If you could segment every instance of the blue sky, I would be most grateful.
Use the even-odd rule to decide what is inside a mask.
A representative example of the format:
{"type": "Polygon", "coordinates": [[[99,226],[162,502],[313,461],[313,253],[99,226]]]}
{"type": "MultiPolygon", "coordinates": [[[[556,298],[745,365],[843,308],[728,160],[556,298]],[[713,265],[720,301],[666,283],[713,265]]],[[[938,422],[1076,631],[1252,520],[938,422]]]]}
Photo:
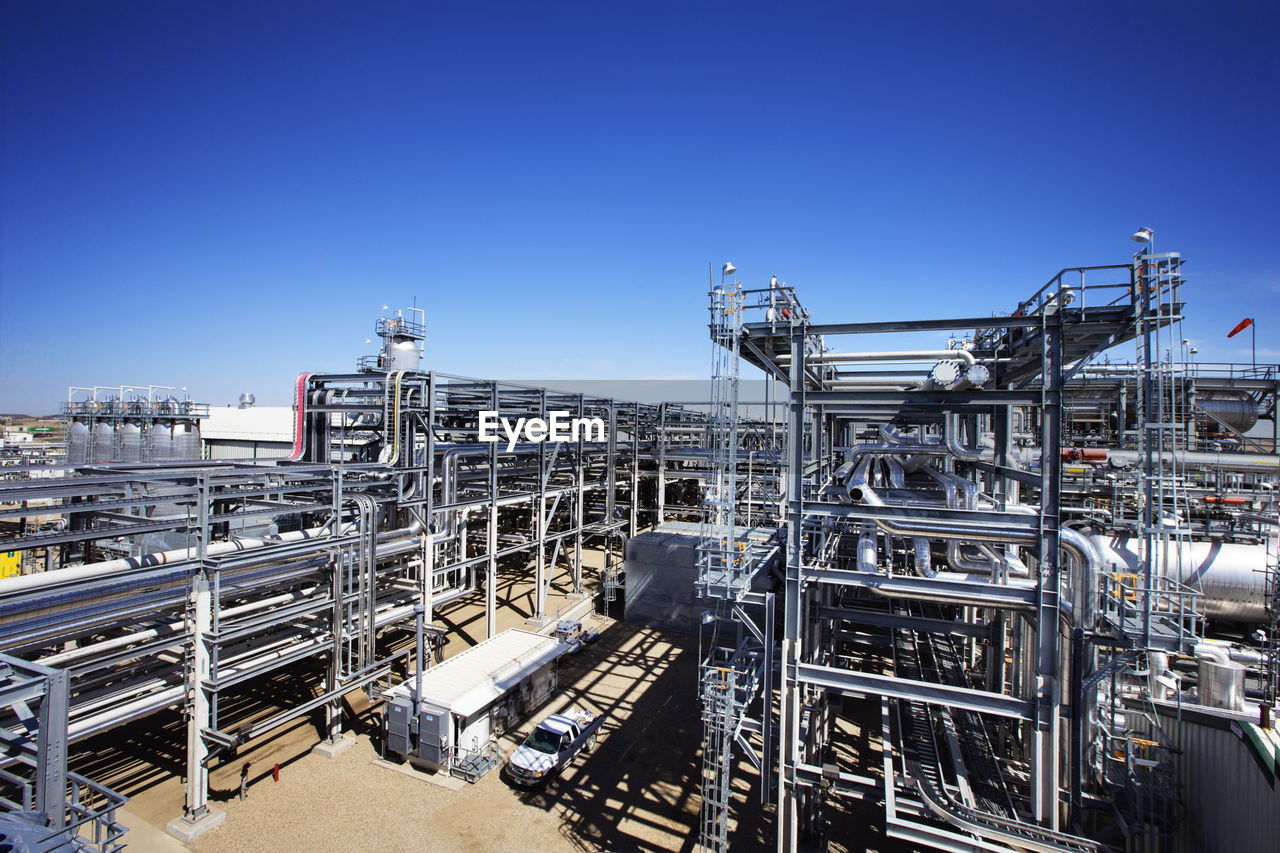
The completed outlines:
{"type": "Polygon", "coordinates": [[[383,303],[427,308],[427,366],[474,376],[684,378],[706,375],[711,357],[705,333],[707,264],[733,260],[747,285],[785,278],[821,321],[972,315],[1009,310],[1063,266],[1126,262],[1135,246],[1126,236],[1142,224],[1156,229],[1156,248],[1188,257],[1189,336],[1207,360],[1249,360],[1249,336],[1224,337],[1243,316],[1257,317],[1259,360],[1280,361],[1280,211],[1279,14],[1271,4],[793,3],[187,2],[7,0],[3,7],[3,138],[0,168],[0,411],[51,411],[71,384],[173,383],[216,405],[253,391],[261,403],[288,403],[297,372],[349,370],[383,303]]]}

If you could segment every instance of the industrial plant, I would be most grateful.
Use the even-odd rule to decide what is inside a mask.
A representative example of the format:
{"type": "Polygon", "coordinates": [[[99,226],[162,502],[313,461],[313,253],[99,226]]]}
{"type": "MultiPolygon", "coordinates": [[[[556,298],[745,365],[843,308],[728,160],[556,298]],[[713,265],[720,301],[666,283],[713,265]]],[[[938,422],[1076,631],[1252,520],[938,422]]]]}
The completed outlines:
{"type": "MultiPolygon", "coordinates": [[[[1280,740],[1273,717],[1280,684],[1279,375],[1276,364],[1203,364],[1184,336],[1183,258],[1154,251],[1146,228],[1117,263],[1061,269],[1015,304],[986,304],[972,317],[817,317],[804,306],[804,289],[724,264],[708,283],[710,357],[704,399],[643,402],[437,372],[422,360],[430,318],[420,309],[389,310],[375,322],[381,346],[346,373],[301,373],[274,422],[246,395],[239,408],[212,408],[186,389],[146,386],[69,388],[56,453],[6,455],[0,468],[0,547],[20,568],[0,580],[0,849],[114,851],[135,843],[120,786],[89,771],[138,758],[127,744],[165,714],[158,777],[181,780],[183,796],[163,823],[174,844],[212,845],[242,817],[232,806],[297,769],[250,767],[252,749],[288,725],[315,720],[313,761],[334,765],[360,740],[377,759],[342,765],[351,774],[400,774],[428,791],[445,785],[464,815],[469,795],[489,784],[542,811],[643,740],[693,768],[688,827],[669,845],[564,825],[565,850],[848,850],[903,850],[1072,852],[1274,850],[1280,835],[1280,740]],[[663,688],[686,697],[630,710],[565,691],[604,657],[598,644],[630,625],[697,653],[684,683],[663,688]],[[224,796],[212,775],[240,772],[239,789],[224,796]],[[762,373],[759,398],[743,389],[762,373]]],[[[601,784],[596,794],[627,812],[644,792],[601,784]]],[[[363,847],[378,844],[378,825],[351,829],[363,847]]],[[[302,839],[296,849],[347,849],[335,840],[302,839]]]]}

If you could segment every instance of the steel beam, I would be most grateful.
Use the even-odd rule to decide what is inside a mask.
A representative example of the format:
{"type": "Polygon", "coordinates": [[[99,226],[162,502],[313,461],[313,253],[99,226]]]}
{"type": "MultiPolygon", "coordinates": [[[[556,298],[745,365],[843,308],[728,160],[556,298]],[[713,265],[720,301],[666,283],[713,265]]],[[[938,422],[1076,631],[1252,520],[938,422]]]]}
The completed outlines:
{"type": "Polygon", "coordinates": [[[941,705],[1021,720],[1033,719],[1036,705],[1031,701],[972,689],[901,679],[891,676],[846,670],[821,665],[801,663],[797,667],[797,680],[801,683],[814,685],[843,694],[865,697],[886,697],[941,705]]]}

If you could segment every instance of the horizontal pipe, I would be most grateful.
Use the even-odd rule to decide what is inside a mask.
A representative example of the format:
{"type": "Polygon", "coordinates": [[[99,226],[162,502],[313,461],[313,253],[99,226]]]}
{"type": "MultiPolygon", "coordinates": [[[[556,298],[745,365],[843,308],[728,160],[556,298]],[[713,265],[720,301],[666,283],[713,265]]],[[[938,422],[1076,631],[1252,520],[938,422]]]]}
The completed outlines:
{"type": "MultiPolygon", "coordinates": [[[[907,351],[829,352],[816,355],[807,355],[804,359],[806,363],[856,362],[935,361],[941,359],[958,359],[969,365],[976,364],[976,358],[966,350],[905,350],[907,351]]],[[[776,357],[779,362],[790,362],[790,354],[782,354],[776,357]]]]}

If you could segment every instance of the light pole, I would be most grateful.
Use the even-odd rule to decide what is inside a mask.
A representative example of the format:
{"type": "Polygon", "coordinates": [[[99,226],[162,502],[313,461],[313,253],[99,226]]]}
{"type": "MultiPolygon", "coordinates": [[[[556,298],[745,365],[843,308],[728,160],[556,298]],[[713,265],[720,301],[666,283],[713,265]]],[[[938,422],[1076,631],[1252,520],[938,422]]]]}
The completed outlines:
{"type": "Polygon", "coordinates": [[[1147,244],[1143,252],[1149,254],[1153,251],[1153,239],[1154,233],[1152,229],[1148,227],[1143,227],[1130,235],[1130,239],[1139,243],[1147,244]]]}

